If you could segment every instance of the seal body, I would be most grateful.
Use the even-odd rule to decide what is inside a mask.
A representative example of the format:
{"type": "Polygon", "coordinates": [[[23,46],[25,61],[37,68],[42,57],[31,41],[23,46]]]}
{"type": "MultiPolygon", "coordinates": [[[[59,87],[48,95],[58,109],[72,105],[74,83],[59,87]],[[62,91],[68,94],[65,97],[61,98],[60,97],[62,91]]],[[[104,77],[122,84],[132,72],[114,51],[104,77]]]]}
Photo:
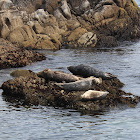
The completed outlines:
{"type": "Polygon", "coordinates": [[[88,78],[74,82],[68,83],[57,83],[55,84],[66,91],[85,91],[91,89],[93,89],[95,84],[101,84],[102,80],[101,82],[101,79],[93,77],[89,77],[91,78],[88,78]]]}
{"type": "Polygon", "coordinates": [[[38,72],[38,76],[43,78],[47,80],[59,82],[64,82],[62,81],[69,82],[74,82],[85,78],[79,77],[74,75],[59,71],[53,71],[49,69],[45,69],[45,70],[39,73],[38,72]]]}
{"type": "Polygon", "coordinates": [[[86,101],[91,100],[99,100],[104,99],[107,95],[108,94],[110,93],[106,91],[99,91],[93,90],[89,90],[87,91],[83,94],[81,95],[81,99],[86,101]]]}
{"type": "Polygon", "coordinates": [[[116,77],[114,76],[113,75],[109,73],[103,72],[92,67],[85,65],[81,64],[77,66],[72,66],[68,67],[68,70],[74,74],[75,75],[79,75],[85,77],[93,76],[97,77],[101,77],[103,79],[111,79],[116,77]]]}

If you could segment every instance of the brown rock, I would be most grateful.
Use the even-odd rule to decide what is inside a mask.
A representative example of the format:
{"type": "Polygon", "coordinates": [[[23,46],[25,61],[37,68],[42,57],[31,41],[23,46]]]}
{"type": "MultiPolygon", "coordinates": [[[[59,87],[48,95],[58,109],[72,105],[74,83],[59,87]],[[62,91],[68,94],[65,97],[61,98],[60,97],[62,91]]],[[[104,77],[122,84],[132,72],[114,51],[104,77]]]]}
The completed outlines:
{"type": "Polygon", "coordinates": [[[37,40],[36,39],[36,35],[31,27],[30,27],[26,25],[27,26],[20,27],[14,30],[9,34],[8,39],[9,41],[13,43],[19,45],[17,46],[28,47],[34,48],[35,44],[37,40]]]}
{"type": "Polygon", "coordinates": [[[72,32],[71,33],[68,38],[69,43],[71,41],[75,41],[79,39],[83,34],[87,32],[87,30],[83,28],[80,27],[76,29],[72,32]]]}
{"type": "Polygon", "coordinates": [[[37,76],[35,73],[30,70],[26,70],[18,69],[20,70],[16,70],[10,73],[10,75],[14,77],[18,77],[23,76],[24,77],[33,76],[37,76]]]}
{"type": "Polygon", "coordinates": [[[10,43],[9,42],[4,40],[5,39],[0,39],[0,69],[14,67],[18,67],[25,66],[33,62],[40,61],[46,59],[45,56],[39,53],[29,50],[22,49],[17,47],[15,47],[10,43]]]}

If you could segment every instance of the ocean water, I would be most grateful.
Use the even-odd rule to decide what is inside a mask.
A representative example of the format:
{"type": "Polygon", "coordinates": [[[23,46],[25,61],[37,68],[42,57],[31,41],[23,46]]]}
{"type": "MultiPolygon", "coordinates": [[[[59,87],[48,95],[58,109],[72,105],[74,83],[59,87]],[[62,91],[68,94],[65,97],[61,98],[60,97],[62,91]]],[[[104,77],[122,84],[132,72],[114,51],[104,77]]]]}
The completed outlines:
{"type": "MultiPolygon", "coordinates": [[[[90,114],[84,115],[79,112],[72,110],[42,106],[22,107],[15,104],[10,103],[4,100],[1,94],[2,90],[0,92],[0,140],[61,140],[131,140],[140,140],[140,104],[133,108],[120,109],[116,108],[108,112],[103,112],[99,114],[95,115],[90,114]]],[[[50,68],[54,70],[60,70],[68,72],[67,67],[71,65],[86,64],[94,67],[101,70],[117,75],[118,77],[125,85],[123,88],[126,92],[131,92],[136,95],[140,95],[140,41],[135,42],[125,42],[118,47],[114,48],[87,49],[64,49],[56,51],[40,51],[47,56],[48,59],[43,61],[32,64],[29,66],[23,67],[22,69],[29,69],[35,72],[38,72],[46,68],[50,68]]],[[[0,70],[0,85],[5,81],[13,78],[10,76],[10,72],[16,69],[20,69],[22,68],[10,68],[12,69],[0,70]]],[[[140,6],[140,1],[136,0],[139,6],[140,6]]]]}
{"type": "MultiPolygon", "coordinates": [[[[78,140],[78,139],[85,140],[91,140],[95,139],[99,140],[116,139],[120,140],[123,139],[131,139],[140,140],[140,135],[139,133],[140,129],[140,104],[138,104],[136,108],[116,109],[110,111],[95,115],[83,115],[78,112],[74,110],[65,110],[61,108],[54,109],[53,107],[33,106],[29,108],[27,107],[17,106],[11,103],[5,101],[1,95],[0,97],[0,140],[6,139],[7,140],[56,140],[54,139],[63,140],[71,139],[78,140]]],[[[91,50],[87,49],[64,49],[56,51],[41,51],[46,55],[48,59],[43,61],[32,64],[29,66],[24,67],[21,69],[30,69],[36,72],[43,70],[46,68],[50,68],[54,70],[62,70],[68,72],[67,67],[71,65],[86,64],[94,67],[101,70],[112,73],[118,76],[121,81],[125,83],[123,90],[127,91],[140,96],[140,64],[139,66],[140,58],[140,41],[136,42],[126,42],[118,47],[114,48],[103,48],[91,50]]],[[[7,69],[5,70],[0,70],[0,84],[9,79],[11,79],[10,72],[16,69],[7,69]]]]}

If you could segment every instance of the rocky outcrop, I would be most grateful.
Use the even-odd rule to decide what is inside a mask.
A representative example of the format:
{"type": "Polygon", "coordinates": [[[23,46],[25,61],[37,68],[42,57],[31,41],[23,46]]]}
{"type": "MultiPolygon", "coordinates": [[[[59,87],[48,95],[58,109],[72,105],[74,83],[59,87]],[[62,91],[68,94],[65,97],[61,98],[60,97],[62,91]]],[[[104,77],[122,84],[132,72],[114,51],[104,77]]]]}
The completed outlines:
{"type": "MultiPolygon", "coordinates": [[[[129,107],[135,107],[140,100],[140,98],[130,93],[126,93],[123,91],[121,89],[123,85],[117,78],[113,78],[108,80],[102,80],[102,82],[98,83],[94,83],[94,87],[93,85],[94,90],[84,91],[69,91],[61,89],[61,87],[57,86],[56,82],[55,81],[47,80],[46,78],[46,74],[42,74],[40,78],[34,73],[30,71],[24,71],[24,73],[28,73],[28,77],[26,74],[25,76],[20,72],[15,70],[14,75],[15,75],[21,76],[20,77],[4,82],[2,86],[3,92],[4,90],[3,95],[6,101],[7,100],[12,101],[12,99],[17,100],[24,105],[30,105],[28,104],[35,105],[52,105],[50,106],[69,108],[88,113],[94,113],[95,111],[99,111],[114,108],[114,107],[121,108],[128,106],[129,107]]],[[[79,90],[82,86],[84,85],[80,85],[79,90]]],[[[62,75],[64,76],[64,72],[63,71],[62,75]]],[[[47,73],[46,69],[44,72],[47,73]]],[[[64,79],[66,80],[66,76],[64,79]]]]}
{"type": "Polygon", "coordinates": [[[7,68],[16,67],[20,67],[28,65],[33,62],[40,61],[46,59],[46,57],[44,55],[37,52],[31,50],[27,50],[23,48],[19,48],[14,46],[10,43],[7,41],[3,39],[0,39],[0,69],[7,68]]]}
{"type": "Polygon", "coordinates": [[[117,46],[119,41],[129,40],[136,39],[140,37],[140,9],[137,5],[134,0],[101,0],[97,1],[85,0],[48,0],[30,0],[26,1],[20,0],[8,0],[4,2],[0,1],[5,5],[6,9],[1,7],[0,16],[1,23],[0,26],[0,34],[2,38],[7,39],[11,42],[20,46],[25,47],[29,47],[35,49],[59,49],[63,46],[68,47],[89,47],[102,46],[106,47],[113,46],[117,46]]]}

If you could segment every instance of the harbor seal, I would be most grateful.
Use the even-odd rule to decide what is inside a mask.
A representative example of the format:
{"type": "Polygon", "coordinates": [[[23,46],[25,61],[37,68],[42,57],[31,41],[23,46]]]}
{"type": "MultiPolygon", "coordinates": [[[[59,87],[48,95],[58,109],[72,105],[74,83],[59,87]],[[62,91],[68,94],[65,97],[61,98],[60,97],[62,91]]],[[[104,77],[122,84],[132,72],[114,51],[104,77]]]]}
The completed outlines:
{"type": "Polygon", "coordinates": [[[44,71],[40,72],[37,74],[38,76],[43,78],[47,80],[59,82],[64,82],[62,81],[69,82],[73,82],[84,79],[84,78],[76,76],[72,74],[64,73],[66,72],[57,71],[53,71],[50,69],[45,69],[44,71]]]}
{"type": "Polygon", "coordinates": [[[76,66],[72,66],[68,67],[68,70],[75,75],[79,75],[85,77],[95,76],[96,77],[100,77],[105,80],[107,79],[111,79],[116,77],[115,76],[109,73],[103,72],[96,69],[87,65],[79,64],[81,65],[76,66]]]}
{"type": "Polygon", "coordinates": [[[102,79],[101,78],[89,77],[90,78],[83,79],[75,82],[67,83],[55,83],[55,84],[66,91],[85,91],[91,89],[93,89],[95,84],[101,84],[102,83],[102,79]]]}
{"type": "Polygon", "coordinates": [[[89,90],[87,91],[83,94],[81,96],[81,100],[87,101],[91,100],[95,100],[93,101],[98,100],[104,99],[107,95],[108,94],[110,93],[106,91],[99,91],[93,90],[89,90]]]}

